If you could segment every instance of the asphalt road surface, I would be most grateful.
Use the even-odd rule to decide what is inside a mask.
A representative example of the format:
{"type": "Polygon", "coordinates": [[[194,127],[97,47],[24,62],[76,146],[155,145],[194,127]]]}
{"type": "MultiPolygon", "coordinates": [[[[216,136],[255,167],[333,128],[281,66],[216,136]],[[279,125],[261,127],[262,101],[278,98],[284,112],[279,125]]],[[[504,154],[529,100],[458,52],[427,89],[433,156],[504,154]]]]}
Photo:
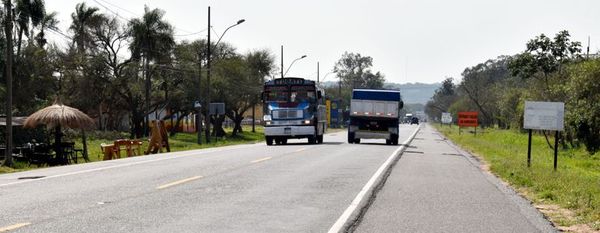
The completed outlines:
{"type": "Polygon", "coordinates": [[[514,192],[493,175],[481,169],[481,165],[473,156],[457,147],[433,129],[427,125],[418,132],[411,144],[404,152],[392,170],[387,180],[364,215],[360,220],[354,232],[556,232],[553,226],[527,201],[514,192]]]}
{"type": "MultiPolygon", "coordinates": [[[[305,140],[292,140],[285,146],[267,146],[263,143],[147,156],[69,166],[48,168],[11,174],[0,175],[0,232],[136,232],[326,232],[344,211],[371,177],[399,146],[386,146],[384,140],[363,140],[362,144],[346,144],[346,131],[325,135],[325,143],[320,145],[308,145],[305,140]]],[[[404,125],[400,128],[400,142],[405,141],[418,127],[404,125]]]]}

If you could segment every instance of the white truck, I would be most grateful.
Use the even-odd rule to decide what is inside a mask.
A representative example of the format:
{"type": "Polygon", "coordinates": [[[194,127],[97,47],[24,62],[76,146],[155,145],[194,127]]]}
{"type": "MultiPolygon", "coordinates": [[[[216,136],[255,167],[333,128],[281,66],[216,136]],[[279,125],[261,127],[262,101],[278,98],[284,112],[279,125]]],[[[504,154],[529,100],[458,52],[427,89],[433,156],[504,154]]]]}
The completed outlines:
{"type": "Polygon", "coordinates": [[[392,90],[362,89],[354,89],[352,95],[350,110],[350,123],[348,129],[348,143],[360,143],[361,139],[385,139],[387,145],[398,145],[398,130],[401,117],[399,113],[403,106],[401,98],[400,91],[392,90]]]}

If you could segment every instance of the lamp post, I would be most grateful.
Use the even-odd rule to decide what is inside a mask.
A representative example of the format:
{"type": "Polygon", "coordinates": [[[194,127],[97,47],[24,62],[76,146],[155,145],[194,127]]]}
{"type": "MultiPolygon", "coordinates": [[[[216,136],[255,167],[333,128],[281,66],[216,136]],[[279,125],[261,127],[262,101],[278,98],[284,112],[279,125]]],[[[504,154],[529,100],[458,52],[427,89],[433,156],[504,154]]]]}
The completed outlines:
{"type": "MultiPolygon", "coordinates": [[[[210,110],[209,112],[210,104],[210,90],[211,68],[211,59],[212,55],[211,52],[210,32],[211,27],[210,18],[211,20],[210,13],[210,5],[208,8],[208,26],[207,49],[207,90],[206,103],[205,107],[207,108],[206,125],[205,132],[206,142],[209,143],[210,141],[210,110]]],[[[215,44],[215,48],[229,29],[242,23],[246,20],[242,19],[237,21],[237,23],[233,25],[228,27],[221,35],[215,44]]]]}
{"type": "Polygon", "coordinates": [[[292,62],[288,67],[288,68],[284,74],[283,76],[285,76],[295,62],[302,59],[307,57],[307,55],[302,55],[301,57],[297,58],[294,60],[292,62]]]}
{"type": "Polygon", "coordinates": [[[329,75],[335,73],[334,71],[330,71],[332,72],[328,72],[328,73],[324,75],[323,79],[320,80],[320,82],[325,82],[325,80],[328,76],[329,75]]]}

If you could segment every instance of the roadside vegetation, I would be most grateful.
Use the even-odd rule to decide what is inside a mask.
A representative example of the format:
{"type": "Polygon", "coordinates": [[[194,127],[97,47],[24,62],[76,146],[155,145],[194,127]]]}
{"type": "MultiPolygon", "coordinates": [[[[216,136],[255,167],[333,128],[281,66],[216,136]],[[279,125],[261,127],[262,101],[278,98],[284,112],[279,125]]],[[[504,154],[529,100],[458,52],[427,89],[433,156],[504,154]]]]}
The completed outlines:
{"type": "Polygon", "coordinates": [[[596,54],[582,53],[581,42],[572,41],[568,31],[560,31],[552,38],[542,34],[528,41],[523,52],[513,55],[500,56],[465,69],[459,82],[455,83],[454,78],[447,78],[426,106],[426,112],[434,122],[439,122],[443,111],[453,114],[454,124],[457,120],[457,113],[463,111],[477,111],[479,115],[479,125],[487,133],[475,137],[471,134],[457,135],[457,128],[451,130],[446,127],[441,128],[442,132],[453,141],[483,157],[490,165],[490,169],[538,204],[550,203],[558,206],[559,210],[546,211],[544,206],[539,209],[546,212],[557,225],[566,226],[582,224],[600,231],[600,158],[597,153],[600,149],[600,56],[596,54]],[[552,153],[554,145],[554,132],[546,131],[535,131],[532,168],[526,168],[527,135],[523,129],[524,101],[565,102],[564,131],[559,131],[559,168],[557,172],[552,172],[552,153]]]}
{"type": "MultiPolygon", "coordinates": [[[[263,126],[257,126],[255,132],[252,133],[251,126],[242,126],[243,131],[234,136],[225,136],[217,140],[213,140],[208,144],[203,141],[202,144],[197,144],[197,133],[179,133],[169,137],[169,141],[171,152],[183,151],[216,147],[254,143],[259,142],[264,140],[263,130],[263,126]]],[[[111,144],[117,139],[126,138],[127,134],[118,132],[99,132],[88,133],[87,139],[88,155],[90,162],[102,161],[103,155],[100,146],[103,143],[111,144]]],[[[14,172],[23,171],[40,168],[36,165],[30,165],[26,162],[22,161],[15,161],[13,167],[0,166],[0,174],[14,172]]],[[[70,140],[76,143],[75,148],[82,148],[82,141],[80,136],[75,134],[70,136],[70,140]]],[[[148,143],[147,138],[142,138],[143,143],[142,152],[147,149],[148,143]]],[[[234,128],[225,128],[225,132],[230,135],[234,128]]],[[[79,157],[79,163],[83,162],[83,158],[79,157]]],[[[43,165],[41,168],[47,167],[43,165]]],[[[125,156],[121,158],[127,158],[125,156]]]]}
{"type": "MultiPolygon", "coordinates": [[[[258,49],[242,52],[219,36],[209,43],[203,35],[213,30],[198,32],[197,40],[181,40],[183,35],[164,16],[168,13],[160,9],[145,7],[143,16],[130,19],[125,19],[101,5],[97,7],[82,2],[60,12],[47,12],[43,0],[28,1],[20,0],[7,0],[0,8],[0,17],[4,30],[0,30],[0,50],[13,52],[12,74],[13,86],[9,88],[7,75],[0,75],[0,104],[13,103],[8,112],[15,116],[27,116],[56,102],[81,110],[97,122],[92,130],[125,132],[119,137],[143,139],[148,136],[148,115],[159,116],[163,119],[173,119],[174,129],[178,127],[184,119],[200,112],[204,119],[213,125],[212,137],[234,138],[243,137],[241,125],[247,112],[259,105],[263,84],[267,80],[279,77],[282,72],[275,63],[275,55],[267,49],[258,49]],[[208,116],[208,99],[212,102],[225,103],[225,115],[208,116]],[[59,30],[58,14],[71,16],[68,31],[59,30]],[[233,123],[233,129],[226,130],[222,124],[228,119],[233,123]],[[59,37],[56,41],[48,40],[49,33],[59,37]],[[14,46],[8,49],[7,36],[14,42],[14,46]],[[6,13],[11,4],[15,13],[10,16],[6,13]],[[212,75],[208,76],[209,55],[212,75]],[[197,101],[202,102],[198,109],[194,106],[197,101]],[[14,26],[8,29],[9,21],[14,26]]],[[[345,52],[332,70],[342,82],[327,92],[332,99],[347,98],[352,87],[374,88],[383,87],[385,80],[383,73],[371,70],[373,58],[356,53],[345,52]]],[[[13,164],[10,153],[1,165],[19,169],[20,164],[13,164]]],[[[9,64],[5,55],[0,57],[0,68],[9,64]]],[[[0,146],[6,142],[6,132],[0,139],[0,146]]],[[[177,138],[179,132],[171,131],[170,136],[177,138]]],[[[18,139],[22,136],[15,133],[10,137],[18,139]]],[[[97,148],[92,139],[90,148],[97,148]]],[[[39,137],[37,141],[51,141],[39,137]]],[[[23,145],[16,142],[12,147],[23,145]]],[[[241,20],[232,26],[245,22],[241,20]]]]}
{"type": "Polygon", "coordinates": [[[556,224],[563,227],[569,227],[580,224],[584,224],[595,230],[600,230],[600,158],[599,154],[591,155],[583,148],[572,148],[559,150],[557,171],[553,171],[553,151],[547,146],[543,134],[535,134],[532,140],[532,163],[530,168],[527,167],[527,145],[528,137],[527,133],[516,130],[505,130],[494,128],[487,128],[482,132],[478,131],[476,136],[463,130],[463,134],[459,135],[457,126],[450,127],[437,125],[436,128],[448,138],[463,148],[472,152],[484,160],[491,172],[507,182],[530,200],[556,224]],[[569,211],[560,211],[561,207],[569,211]],[[558,205],[560,208],[553,208],[558,205]]]}

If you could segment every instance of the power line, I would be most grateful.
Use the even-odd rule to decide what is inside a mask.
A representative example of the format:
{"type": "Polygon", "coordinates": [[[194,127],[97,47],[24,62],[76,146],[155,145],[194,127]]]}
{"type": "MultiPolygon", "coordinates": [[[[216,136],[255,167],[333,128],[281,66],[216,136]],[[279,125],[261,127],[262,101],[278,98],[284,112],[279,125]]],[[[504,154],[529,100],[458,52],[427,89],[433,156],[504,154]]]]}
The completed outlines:
{"type": "Polygon", "coordinates": [[[101,1],[112,6],[122,10],[131,14],[137,17],[138,17],[140,16],[136,13],[121,7],[116,4],[114,4],[108,1],[104,0],[99,0],[101,1]]]}
{"type": "MultiPolygon", "coordinates": [[[[206,31],[208,29],[200,30],[202,31],[193,32],[180,28],[173,26],[174,29],[177,30],[188,33],[189,34],[179,34],[173,35],[177,37],[186,36],[188,36],[198,34],[206,31]]],[[[120,18],[124,19],[125,21],[129,22],[133,19],[128,19],[120,15],[116,12],[109,8],[104,5],[97,0],[92,0],[102,7],[113,14],[120,18]]],[[[99,0],[101,1],[116,7],[120,9],[130,13],[138,17],[139,17],[139,15],[131,11],[118,6],[115,4],[111,3],[106,0],[99,0]]]]}

